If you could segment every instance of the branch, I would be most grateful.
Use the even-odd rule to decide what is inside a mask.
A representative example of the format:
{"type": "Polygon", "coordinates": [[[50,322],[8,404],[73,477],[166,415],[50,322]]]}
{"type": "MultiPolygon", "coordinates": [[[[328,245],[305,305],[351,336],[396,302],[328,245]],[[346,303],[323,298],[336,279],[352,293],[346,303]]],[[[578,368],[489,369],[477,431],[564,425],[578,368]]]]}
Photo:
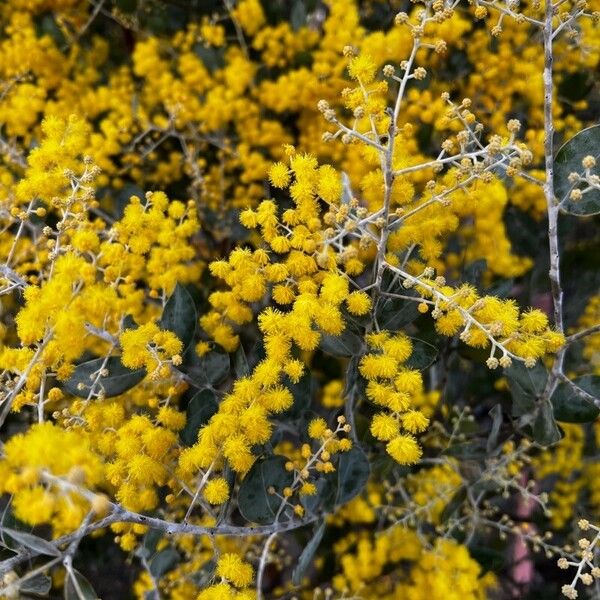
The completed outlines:
{"type": "Polygon", "coordinates": [[[600,332],[600,323],[595,325],[567,337],[565,341],[565,345],[569,345],[586,337],[600,332]]]}
{"type": "Polygon", "coordinates": [[[257,596],[258,600],[263,600],[262,588],[263,582],[264,572],[267,565],[269,550],[271,544],[274,540],[278,533],[279,532],[273,532],[267,539],[264,545],[260,560],[259,566],[257,572],[257,582],[256,586],[257,596]]]}
{"type": "MultiPolygon", "coordinates": [[[[545,178],[544,193],[547,207],[550,269],[549,274],[553,304],[555,326],[559,332],[564,333],[563,314],[563,294],[560,277],[560,258],[558,236],[558,218],[560,210],[555,198],[554,181],[554,150],[553,139],[554,133],[553,110],[553,7],[551,2],[546,2],[545,9],[545,17],[543,30],[544,58],[543,82],[544,88],[544,150],[545,178]]],[[[566,345],[558,352],[541,398],[549,399],[555,391],[559,379],[563,372],[563,367],[566,345]]]]}
{"type": "MultiPolygon", "coordinates": [[[[299,520],[290,520],[282,523],[260,526],[238,526],[232,525],[202,526],[186,523],[178,523],[129,511],[113,503],[113,512],[109,515],[100,520],[83,527],[83,534],[79,529],[75,532],[56,539],[51,542],[57,548],[70,544],[87,535],[116,523],[128,523],[141,524],[161,531],[167,535],[177,535],[212,536],[216,535],[233,537],[262,536],[285,532],[297,529],[318,520],[321,516],[315,515],[299,520]]],[[[14,556],[0,563],[0,577],[20,564],[26,562],[39,555],[35,550],[27,549],[14,556]]]]}

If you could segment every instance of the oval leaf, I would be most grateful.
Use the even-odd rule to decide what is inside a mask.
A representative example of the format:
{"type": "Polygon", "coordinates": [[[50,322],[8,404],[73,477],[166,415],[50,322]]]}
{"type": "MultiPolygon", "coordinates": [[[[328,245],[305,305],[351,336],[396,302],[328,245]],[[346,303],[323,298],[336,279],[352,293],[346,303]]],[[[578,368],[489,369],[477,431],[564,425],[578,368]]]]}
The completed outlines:
{"type": "Polygon", "coordinates": [[[198,432],[201,427],[206,424],[209,420],[218,410],[218,403],[213,392],[209,390],[202,390],[194,395],[187,406],[186,413],[186,424],[180,433],[180,438],[183,444],[190,446],[194,445],[198,440],[198,432]]]}
{"type": "Polygon", "coordinates": [[[522,362],[514,362],[511,367],[504,370],[513,400],[512,415],[518,417],[525,415],[535,409],[536,405],[536,399],[543,393],[546,383],[548,375],[547,371],[544,365],[539,360],[533,368],[527,368],[522,362]]]}
{"type": "Polygon", "coordinates": [[[350,357],[361,352],[362,346],[362,338],[358,335],[346,329],[341,335],[337,336],[326,334],[322,334],[320,344],[320,348],[327,354],[338,357],[350,357]]]}
{"type": "Polygon", "coordinates": [[[278,415],[278,419],[281,421],[288,419],[295,419],[302,415],[311,405],[312,397],[312,378],[309,371],[307,370],[298,382],[294,384],[288,378],[285,384],[293,394],[293,404],[290,408],[278,415]]]}
{"type": "Polygon", "coordinates": [[[438,354],[437,348],[427,342],[417,338],[410,338],[413,346],[412,352],[406,363],[407,366],[413,369],[422,370],[426,369],[436,361],[438,354]]]}
{"type": "Polygon", "coordinates": [[[35,535],[12,529],[7,528],[3,528],[2,533],[7,535],[20,545],[32,550],[38,554],[53,556],[57,557],[61,556],[61,552],[51,543],[48,541],[35,535]]]}
{"type": "Polygon", "coordinates": [[[163,535],[163,534],[160,530],[151,528],[147,532],[142,540],[141,544],[138,545],[134,552],[135,555],[142,558],[147,559],[155,553],[157,545],[163,535]]]}
{"type": "Polygon", "coordinates": [[[184,353],[193,340],[196,328],[197,314],[194,302],[190,294],[182,285],[178,283],[173,293],[168,300],[164,308],[162,316],[158,324],[161,329],[172,331],[183,342],[184,353]]]}
{"type": "Polygon", "coordinates": [[[203,388],[210,387],[222,381],[228,374],[230,370],[230,359],[228,354],[217,352],[209,352],[200,358],[192,348],[186,354],[184,358],[184,364],[178,369],[188,375],[194,385],[199,388],[203,388]]]}
{"type": "Polygon", "coordinates": [[[570,214],[581,216],[587,216],[600,213],[600,189],[589,189],[580,200],[574,201],[569,198],[571,190],[575,188],[582,188],[579,184],[575,186],[569,181],[569,174],[573,172],[583,173],[582,159],[586,156],[590,155],[596,158],[597,164],[600,164],[600,124],[583,130],[578,133],[561,147],[556,156],[554,166],[554,187],[555,195],[559,202],[562,201],[561,207],[570,214]]]}
{"type": "Polygon", "coordinates": [[[98,596],[90,583],[81,573],[74,569],[71,572],[67,577],[64,587],[64,600],[98,600],[98,596]]]}
{"type": "MultiPolygon", "coordinates": [[[[557,388],[551,399],[555,418],[560,422],[580,423],[593,422],[600,413],[600,409],[590,400],[579,395],[575,389],[567,383],[561,383],[557,388]]],[[[576,385],[594,397],[600,397],[600,376],[585,376],[574,380],[576,385]]]]}
{"type": "Polygon", "coordinates": [[[268,493],[269,488],[273,487],[280,496],[284,488],[290,486],[293,480],[293,475],[284,468],[288,459],[283,456],[270,456],[255,463],[241,483],[238,495],[239,510],[244,518],[248,521],[263,524],[269,524],[273,522],[281,503],[281,499],[277,495],[268,493]]]}
{"type": "Polygon", "coordinates": [[[39,596],[45,596],[49,593],[52,586],[52,580],[49,576],[39,573],[35,575],[22,580],[19,585],[19,592],[24,593],[33,594],[39,596]]]}
{"type": "Polygon", "coordinates": [[[178,552],[172,548],[167,548],[155,554],[150,561],[148,566],[150,572],[155,579],[159,579],[166,573],[175,567],[178,563],[180,559],[180,556],[178,552]]]}
{"type": "MultiPolygon", "coordinates": [[[[416,301],[407,300],[395,298],[384,298],[379,301],[377,311],[377,322],[381,329],[395,331],[415,321],[419,315],[416,301]]],[[[403,290],[404,295],[414,295],[411,291],[403,290]]]]}
{"type": "Polygon", "coordinates": [[[554,417],[552,405],[549,401],[545,400],[540,404],[533,426],[533,436],[536,442],[544,446],[551,446],[562,438],[554,417]]]}
{"type": "Polygon", "coordinates": [[[370,474],[370,466],[369,461],[365,453],[359,447],[355,446],[347,452],[340,453],[336,462],[336,471],[332,475],[336,489],[334,501],[334,505],[339,505],[344,504],[349,501],[360,493],[366,484],[370,474]]]}
{"type": "Polygon", "coordinates": [[[316,528],[311,539],[304,548],[298,559],[298,562],[293,571],[292,580],[293,585],[300,585],[303,576],[313,559],[323,537],[326,527],[326,522],[322,521],[316,528]]]}
{"type": "Polygon", "coordinates": [[[96,393],[103,389],[106,398],[122,394],[136,385],[143,380],[146,374],[145,369],[131,370],[123,366],[118,356],[110,356],[106,362],[104,358],[93,359],[77,365],[71,377],[63,384],[63,388],[73,395],[84,398],[88,397],[99,370],[104,367],[108,374],[99,378],[93,391],[96,393]],[[82,383],[82,390],[78,387],[82,383]]]}

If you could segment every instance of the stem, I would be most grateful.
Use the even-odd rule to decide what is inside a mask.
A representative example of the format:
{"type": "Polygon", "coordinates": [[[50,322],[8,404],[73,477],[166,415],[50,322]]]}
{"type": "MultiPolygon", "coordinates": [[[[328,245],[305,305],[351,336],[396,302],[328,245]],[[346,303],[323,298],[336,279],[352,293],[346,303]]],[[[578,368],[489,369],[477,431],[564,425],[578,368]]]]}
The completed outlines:
{"type": "Polygon", "coordinates": [[[257,599],[259,600],[263,600],[262,588],[263,582],[264,572],[267,565],[268,556],[269,550],[271,544],[274,540],[278,533],[279,532],[273,532],[267,539],[265,543],[262,551],[259,565],[257,573],[257,585],[256,583],[257,599]]]}
{"type": "MultiPolygon", "coordinates": [[[[553,27],[552,22],[554,9],[551,2],[547,1],[545,8],[545,17],[543,29],[544,59],[543,83],[544,87],[544,146],[545,178],[544,193],[547,207],[550,269],[549,273],[553,305],[555,326],[559,332],[564,333],[563,312],[563,294],[560,278],[560,258],[558,236],[558,226],[559,206],[556,201],[553,181],[554,173],[554,149],[553,145],[554,127],[552,110],[553,106],[553,27]]],[[[555,390],[563,370],[565,351],[566,345],[558,352],[541,399],[549,399],[555,390]]]]}
{"type": "Polygon", "coordinates": [[[571,335],[566,338],[565,345],[569,345],[586,337],[600,332],[600,323],[590,327],[586,329],[571,335]]]}
{"type": "Polygon", "coordinates": [[[548,216],[548,226],[550,261],[550,269],[549,273],[554,307],[554,318],[556,327],[560,332],[564,332],[563,319],[563,294],[560,281],[560,262],[557,227],[559,210],[555,197],[553,180],[554,172],[553,166],[554,160],[553,144],[554,128],[552,109],[553,111],[553,44],[552,40],[553,34],[552,22],[553,8],[551,3],[547,1],[545,9],[545,21],[543,30],[544,50],[544,70],[543,74],[544,92],[544,131],[545,139],[544,143],[545,165],[545,181],[544,192],[546,200],[548,216]]]}
{"type": "MultiPolygon", "coordinates": [[[[129,511],[113,503],[113,512],[104,518],[79,529],[75,532],[56,539],[51,542],[56,548],[70,543],[94,532],[103,529],[115,523],[135,523],[145,525],[159,530],[168,535],[179,535],[212,536],[217,535],[235,537],[258,536],[270,535],[275,532],[280,533],[298,529],[319,519],[322,515],[312,515],[306,518],[275,523],[263,526],[237,526],[233,525],[203,526],[186,523],[178,523],[129,511]]],[[[0,576],[13,569],[20,564],[28,561],[40,553],[32,549],[25,549],[18,555],[5,560],[0,563],[0,576]]]]}

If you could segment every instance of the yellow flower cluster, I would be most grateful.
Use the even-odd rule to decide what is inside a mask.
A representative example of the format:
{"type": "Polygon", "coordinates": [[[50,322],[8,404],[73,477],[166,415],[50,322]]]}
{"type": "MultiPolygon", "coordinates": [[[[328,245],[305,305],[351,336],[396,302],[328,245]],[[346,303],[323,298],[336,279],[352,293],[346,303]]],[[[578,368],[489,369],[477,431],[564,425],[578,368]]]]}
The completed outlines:
{"type": "Polygon", "coordinates": [[[443,511],[462,484],[462,478],[458,473],[456,464],[445,463],[422,469],[408,477],[407,486],[412,500],[416,506],[425,508],[428,521],[436,525],[440,523],[443,511]]]}
{"type": "Polygon", "coordinates": [[[350,534],[335,544],[336,554],[340,555],[342,572],[334,577],[334,585],[337,590],[346,594],[360,593],[362,597],[388,599],[404,597],[414,600],[422,598],[425,593],[434,600],[468,598],[472,600],[484,600],[494,587],[495,579],[491,573],[482,576],[482,569],[470,555],[466,547],[450,539],[438,539],[432,549],[424,548],[415,533],[397,526],[372,539],[366,534],[350,534]],[[412,565],[405,570],[400,567],[401,562],[412,565]]]}
{"type": "Polygon", "coordinates": [[[216,574],[223,580],[222,582],[208,587],[202,591],[196,596],[196,600],[252,600],[256,598],[255,590],[245,589],[253,582],[253,570],[251,565],[244,561],[239,555],[231,553],[227,553],[220,556],[216,569],[216,574]]]}
{"type": "MultiPolygon", "coordinates": [[[[179,564],[156,577],[148,571],[141,537],[151,530],[139,522],[111,522],[116,543],[145,567],[134,588],[140,599],[149,591],[173,600],[251,600],[256,569],[264,561],[286,575],[289,566],[262,536],[192,536],[189,527],[242,528],[240,490],[257,460],[274,452],[291,484],[264,491],[282,502],[276,527],[301,526],[322,516],[309,508],[337,478],[335,466],[367,446],[368,430],[394,460],[373,461],[375,449],[366,450],[374,473],[361,495],[323,515],[337,542],[324,570],[317,557],[314,572],[345,597],[481,599],[493,586],[464,545],[432,535],[454,491],[463,483],[458,459],[431,466],[421,461],[425,438],[428,456],[445,447],[446,406],[437,407],[442,388],[437,364],[427,382],[410,361],[415,345],[385,309],[402,303],[432,317],[436,332],[491,351],[486,365],[508,367],[517,359],[529,367],[562,347],[564,339],[540,309],[520,310],[515,302],[483,294],[465,281],[465,265],[486,260],[481,286],[526,274],[534,261],[511,243],[505,220],[507,210],[545,216],[543,51],[531,28],[544,17],[542,4],[525,0],[518,7],[478,1],[463,10],[438,0],[411,7],[381,28],[372,26],[398,2],[326,0],[304,15],[308,2],[228,1],[209,13],[198,3],[188,11],[160,3],[11,0],[0,5],[0,417],[5,428],[0,465],[0,487],[15,517],[28,526],[50,525],[53,538],[77,530],[91,510],[94,519],[110,509],[149,513],[186,534],[161,538],[155,551],[177,548],[179,564]],[[190,348],[159,320],[177,284],[192,284],[199,325],[190,348]],[[422,522],[376,532],[382,516],[402,519],[414,509],[422,522]],[[107,393],[114,368],[125,379],[142,370],[133,388],[107,393]],[[296,412],[297,389],[306,381],[310,403],[296,412]],[[210,366],[216,345],[225,364],[222,377],[210,366]],[[196,392],[214,397],[214,406],[198,408],[196,392]],[[525,132],[510,120],[516,114],[524,114],[525,132]],[[398,487],[379,472],[391,467],[398,487]],[[185,369],[196,359],[198,381],[185,369]],[[409,502],[396,505],[400,486],[409,502]],[[249,368],[238,365],[246,348],[249,368]],[[528,17],[512,19],[513,8],[528,17]]],[[[559,479],[550,492],[553,527],[566,526],[581,498],[598,511],[597,460],[585,457],[586,428],[566,423],[563,440],[530,463],[537,480],[559,479]]],[[[569,79],[596,72],[600,63],[598,20],[585,18],[554,40],[554,127],[566,139],[585,126],[589,100],[568,98],[569,79]]],[[[598,374],[598,334],[584,337],[583,357],[598,374]]],[[[594,297],[578,324],[583,329],[598,324],[600,300],[594,297]]],[[[597,10],[566,1],[554,23],[566,22],[568,10],[597,10]]],[[[514,481],[530,461],[519,458],[505,468],[514,481]]],[[[259,590],[259,595],[319,594],[304,589],[259,590]]],[[[415,314],[415,332],[428,320],[415,314]]],[[[56,588],[65,579],[53,570],[56,588]]]]}
{"type": "Polygon", "coordinates": [[[423,590],[428,590],[429,597],[433,600],[484,600],[494,586],[495,577],[490,573],[482,577],[482,570],[480,565],[470,556],[467,548],[453,540],[438,538],[432,550],[423,552],[416,563],[410,574],[410,582],[400,584],[396,590],[399,597],[415,600],[422,598],[423,590]]]}
{"type": "MultiPolygon", "coordinates": [[[[436,330],[443,335],[451,336],[459,334],[462,341],[471,347],[480,348],[492,347],[487,364],[492,369],[498,366],[507,367],[516,359],[524,361],[527,366],[533,366],[537,359],[548,353],[555,353],[564,344],[564,335],[550,327],[545,313],[538,309],[521,312],[514,300],[503,300],[494,296],[481,297],[473,286],[465,284],[457,288],[447,285],[443,276],[435,279],[417,278],[409,276],[406,281],[406,287],[414,287],[425,298],[430,300],[433,307],[431,314],[435,321],[436,330]],[[495,357],[496,353],[500,353],[500,358],[495,357]]],[[[429,306],[423,305],[425,313],[429,306]]]]}
{"type": "Polygon", "coordinates": [[[417,463],[423,452],[414,436],[427,428],[429,420],[420,410],[416,410],[412,407],[411,396],[422,392],[423,383],[421,373],[403,365],[412,354],[412,345],[410,339],[404,334],[391,335],[386,331],[366,335],[367,342],[371,351],[363,356],[359,364],[359,371],[368,382],[365,395],[376,405],[386,408],[388,412],[376,413],[373,417],[370,429],[376,439],[387,442],[386,450],[398,463],[406,465],[417,463]]]}
{"type": "Polygon", "coordinates": [[[94,490],[104,483],[105,466],[101,458],[94,452],[86,438],[73,431],[66,431],[52,423],[35,424],[25,433],[15,435],[5,444],[3,459],[0,463],[1,482],[0,492],[13,495],[13,507],[16,517],[31,526],[52,523],[55,538],[78,527],[89,510],[95,495],[87,490],[94,490]],[[81,494],[80,489],[87,491],[81,494]]]}
{"type": "Polygon", "coordinates": [[[121,360],[124,366],[133,369],[145,367],[151,376],[157,371],[162,377],[168,377],[170,370],[167,362],[171,361],[174,365],[181,364],[181,358],[180,354],[183,348],[183,344],[173,332],[163,331],[154,323],[150,322],[135,329],[126,329],[120,336],[120,342],[122,350],[121,360]]]}

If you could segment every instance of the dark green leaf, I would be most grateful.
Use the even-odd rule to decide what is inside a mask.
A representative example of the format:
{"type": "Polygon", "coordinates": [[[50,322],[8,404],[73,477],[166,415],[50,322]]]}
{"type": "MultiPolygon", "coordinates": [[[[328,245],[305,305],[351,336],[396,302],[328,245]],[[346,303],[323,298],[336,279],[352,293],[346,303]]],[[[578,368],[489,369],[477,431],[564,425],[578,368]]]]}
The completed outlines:
{"type": "Polygon", "coordinates": [[[414,338],[410,338],[413,346],[413,349],[411,355],[405,364],[412,369],[423,370],[429,367],[436,361],[438,354],[438,350],[432,345],[420,339],[414,338]]]}
{"type": "Polygon", "coordinates": [[[315,483],[317,490],[316,494],[309,496],[301,496],[301,503],[308,515],[314,515],[324,511],[331,511],[334,507],[335,488],[333,482],[332,475],[329,475],[316,480],[315,483]]]}
{"type": "Polygon", "coordinates": [[[347,452],[340,453],[335,463],[336,471],[331,474],[335,487],[334,505],[342,505],[349,501],[360,493],[366,484],[370,474],[370,464],[365,452],[356,446],[347,452]]]}
{"type": "Polygon", "coordinates": [[[295,0],[291,12],[290,19],[290,23],[294,31],[297,31],[306,24],[307,14],[306,8],[303,0],[295,0]]]}
{"type": "Polygon", "coordinates": [[[299,383],[294,384],[288,381],[287,386],[292,393],[294,400],[292,406],[284,412],[277,416],[281,422],[290,419],[295,419],[302,415],[310,407],[312,400],[312,377],[309,371],[307,369],[304,374],[298,382],[299,383]]]}
{"type": "Polygon", "coordinates": [[[163,534],[160,530],[151,528],[144,536],[141,544],[136,549],[134,553],[138,557],[147,559],[156,552],[156,547],[163,534]]]}
{"type": "Polygon", "coordinates": [[[104,389],[105,397],[112,397],[122,394],[136,385],[143,380],[146,374],[145,369],[131,370],[123,366],[118,356],[110,356],[106,362],[104,358],[93,359],[77,365],[71,377],[63,384],[63,388],[70,393],[78,397],[87,398],[99,370],[104,367],[109,373],[105,376],[101,376],[95,386],[94,392],[104,389]],[[82,389],[79,389],[78,385],[82,383],[82,389]]]}
{"type": "Polygon", "coordinates": [[[281,503],[281,499],[277,495],[268,493],[269,488],[273,487],[280,497],[283,489],[291,485],[293,480],[293,475],[284,468],[287,460],[284,456],[270,456],[255,463],[242,482],[239,489],[238,498],[239,509],[243,517],[248,521],[263,524],[269,524],[273,522],[281,503]]]}
{"type": "Polygon", "coordinates": [[[90,583],[81,573],[74,569],[72,571],[72,577],[69,573],[67,577],[64,588],[64,600],[98,600],[98,596],[90,583]]]}
{"type": "Polygon", "coordinates": [[[39,573],[21,581],[19,585],[19,592],[24,593],[33,594],[39,596],[45,596],[49,593],[52,586],[52,580],[49,576],[39,573]]]}
{"type": "Polygon", "coordinates": [[[306,571],[313,559],[323,537],[326,527],[326,521],[321,521],[319,525],[316,527],[312,537],[299,556],[297,564],[293,571],[292,578],[292,584],[296,586],[300,584],[306,571]]]}
{"type": "MultiPolygon", "coordinates": [[[[401,328],[413,322],[419,315],[417,307],[418,303],[416,301],[393,298],[384,298],[379,300],[377,307],[377,322],[380,328],[384,330],[396,331],[401,328]]],[[[403,295],[412,295],[413,293],[409,290],[403,290],[403,295]]]]}
{"type": "Polygon", "coordinates": [[[248,362],[244,349],[241,342],[236,351],[233,355],[232,359],[233,367],[234,372],[237,379],[247,376],[250,372],[250,368],[248,362]]]}
{"type": "Polygon", "coordinates": [[[514,362],[513,365],[504,371],[507,378],[510,391],[513,398],[513,403],[512,412],[513,416],[522,416],[534,410],[536,406],[536,401],[541,395],[544,390],[548,376],[547,370],[539,360],[533,368],[528,368],[521,362],[514,362]]]}
{"type": "Polygon", "coordinates": [[[165,306],[160,320],[158,324],[161,329],[171,331],[176,334],[183,344],[183,354],[193,340],[195,332],[197,316],[195,305],[193,300],[189,292],[178,282],[173,293],[168,300],[165,306]]]}
{"type": "Polygon", "coordinates": [[[118,8],[122,11],[127,13],[131,13],[135,11],[137,4],[137,0],[116,0],[116,4],[118,8]]]}
{"type": "Polygon", "coordinates": [[[549,446],[559,441],[561,437],[558,427],[554,418],[552,405],[549,401],[545,400],[540,404],[533,426],[533,436],[536,442],[544,446],[549,446]]]}
{"type": "Polygon", "coordinates": [[[349,357],[361,352],[363,345],[362,338],[358,335],[349,330],[345,330],[340,336],[335,336],[327,334],[322,334],[320,344],[321,349],[326,353],[338,357],[349,357]]]}
{"type": "Polygon", "coordinates": [[[217,352],[209,352],[200,358],[191,347],[191,352],[186,353],[183,364],[179,369],[188,375],[195,386],[201,388],[210,387],[219,383],[228,375],[230,368],[230,360],[228,354],[217,352]]]}
{"type": "Polygon", "coordinates": [[[215,570],[216,566],[216,561],[211,559],[206,562],[200,569],[191,575],[191,579],[198,588],[203,589],[209,586],[210,582],[214,577],[215,570]]]}
{"type": "Polygon", "coordinates": [[[193,52],[201,59],[203,63],[211,73],[224,66],[224,59],[223,52],[219,49],[204,46],[203,44],[195,44],[193,47],[193,52]]]}
{"type": "Polygon", "coordinates": [[[353,356],[349,362],[346,370],[345,383],[343,394],[344,397],[364,386],[358,367],[361,357],[359,356],[353,356]]]}
{"type": "MultiPolygon", "coordinates": [[[[551,399],[556,420],[563,422],[580,423],[593,422],[600,413],[600,409],[590,400],[579,395],[575,389],[568,383],[561,383],[557,388],[551,399]]],[[[575,384],[589,394],[597,398],[600,397],[600,376],[585,376],[574,380],[575,384]]]]}
{"type": "Polygon", "coordinates": [[[47,35],[52,38],[57,47],[63,47],[68,43],[62,30],[57,21],[52,13],[48,12],[41,17],[38,21],[37,26],[39,36],[47,35]]]}
{"type": "Polygon", "coordinates": [[[206,424],[209,420],[218,410],[218,403],[213,392],[207,389],[195,393],[189,403],[186,410],[186,424],[180,433],[180,438],[183,444],[190,446],[194,445],[198,440],[198,432],[201,427],[206,424]]]}
{"type": "Polygon", "coordinates": [[[497,446],[498,442],[498,437],[503,420],[502,409],[500,404],[496,404],[489,412],[489,414],[492,419],[492,426],[487,440],[486,449],[488,453],[492,451],[497,446]]]}
{"type": "Polygon", "coordinates": [[[443,451],[443,454],[460,458],[464,460],[480,458],[485,455],[485,447],[482,441],[474,440],[475,441],[464,442],[460,442],[452,445],[443,451]]]}
{"type": "Polygon", "coordinates": [[[159,579],[166,573],[175,567],[178,563],[180,559],[180,556],[178,552],[172,548],[167,548],[155,554],[150,561],[148,566],[150,572],[155,579],[159,579]]]}
{"type": "Polygon", "coordinates": [[[572,189],[581,189],[581,184],[573,185],[569,180],[569,174],[573,172],[583,173],[582,159],[586,156],[590,155],[596,158],[597,164],[600,163],[600,124],[579,132],[562,146],[557,153],[554,163],[554,189],[556,198],[562,202],[561,206],[568,213],[580,216],[587,216],[600,213],[600,189],[591,189],[578,201],[571,200],[569,196],[572,189]]]}
{"type": "Polygon", "coordinates": [[[7,528],[2,528],[2,534],[7,535],[20,545],[32,550],[38,554],[48,555],[57,557],[61,556],[61,552],[52,544],[48,541],[38,536],[29,533],[7,528]]]}
{"type": "Polygon", "coordinates": [[[584,70],[566,74],[562,77],[562,81],[559,83],[558,90],[559,95],[573,102],[577,102],[584,99],[594,86],[594,78],[590,76],[592,74],[587,70],[584,70]]]}
{"type": "Polygon", "coordinates": [[[128,314],[123,317],[122,322],[122,329],[137,329],[139,326],[135,321],[132,315],[128,314]]]}
{"type": "Polygon", "coordinates": [[[323,512],[332,512],[336,506],[344,504],[352,499],[360,493],[366,484],[371,472],[371,467],[366,455],[359,447],[355,446],[350,451],[338,454],[333,460],[336,471],[319,478],[315,483],[318,492],[314,495],[302,497],[301,502],[308,514],[317,514],[323,512]]]}

